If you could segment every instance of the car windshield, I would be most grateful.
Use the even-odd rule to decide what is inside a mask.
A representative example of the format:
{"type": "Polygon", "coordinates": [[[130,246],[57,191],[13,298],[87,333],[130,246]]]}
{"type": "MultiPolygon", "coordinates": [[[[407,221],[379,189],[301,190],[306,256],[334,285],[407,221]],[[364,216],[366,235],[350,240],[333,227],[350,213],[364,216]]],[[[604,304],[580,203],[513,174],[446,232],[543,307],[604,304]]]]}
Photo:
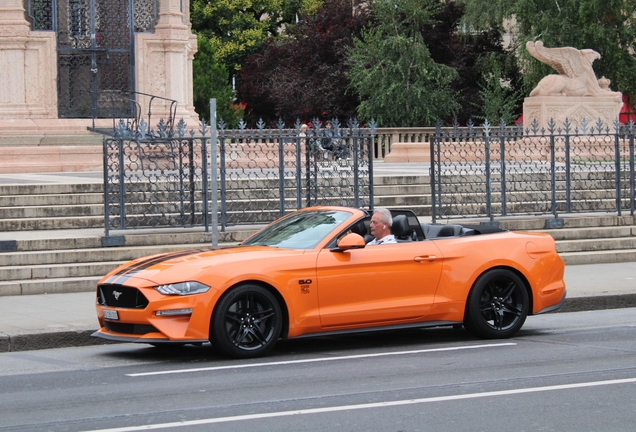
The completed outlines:
{"type": "Polygon", "coordinates": [[[324,210],[322,211],[311,211],[297,212],[272,224],[245,241],[242,245],[261,245],[284,248],[299,249],[312,249],[326,237],[331,232],[345,221],[351,217],[351,213],[340,211],[332,211],[324,210]]]}

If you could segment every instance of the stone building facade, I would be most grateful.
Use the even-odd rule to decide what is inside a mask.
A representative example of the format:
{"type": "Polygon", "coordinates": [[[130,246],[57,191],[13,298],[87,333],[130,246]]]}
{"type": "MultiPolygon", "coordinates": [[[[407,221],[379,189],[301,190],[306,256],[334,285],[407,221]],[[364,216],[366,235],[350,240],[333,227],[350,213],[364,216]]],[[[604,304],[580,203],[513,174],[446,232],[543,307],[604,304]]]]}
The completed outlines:
{"type": "Polygon", "coordinates": [[[197,49],[196,36],[192,33],[189,16],[189,0],[0,0],[0,173],[72,171],[102,169],[101,136],[87,130],[92,127],[112,127],[113,118],[129,116],[135,109],[147,116],[151,95],[159,97],[153,100],[152,119],[167,118],[173,108],[177,120],[183,119],[194,129],[199,122],[193,106],[192,61],[197,49]],[[177,101],[174,106],[165,99],[177,101]]]}

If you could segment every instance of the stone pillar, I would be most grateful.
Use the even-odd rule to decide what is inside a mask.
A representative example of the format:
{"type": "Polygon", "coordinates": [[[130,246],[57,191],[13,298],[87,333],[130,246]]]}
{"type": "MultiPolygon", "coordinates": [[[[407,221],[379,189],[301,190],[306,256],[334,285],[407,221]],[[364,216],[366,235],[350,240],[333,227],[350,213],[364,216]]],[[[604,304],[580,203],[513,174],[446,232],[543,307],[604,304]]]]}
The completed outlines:
{"type": "Polygon", "coordinates": [[[20,119],[57,118],[56,67],[56,40],[54,32],[35,32],[30,30],[30,26],[25,17],[25,12],[22,0],[2,0],[0,7],[0,119],[20,119]]]}
{"type": "MultiPolygon", "coordinates": [[[[192,62],[197,49],[197,38],[192,32],[188,17],[189,1],[173,0],[159,0],[159,16],[154,33],[139,33],[135,35],[136,41],[135,55],[137,64],[135,70],[136,88],[138,92],[160,96],[177,101],[176,114],[176,122],[183,118],[187,122],[189,128],[196,129],[199,121],[193,105],[193,85],[192,62]]],[[[169,105],[156,100],[152,104],[152,128],[156,126],[155,122],[162,118],[166,119],[169,115],[169,105]]],[[[144,110],[148,108],[148,98],[142,98],[138,101],[144,110]]]]}
{"type": "Polygon", "coordinates": [[[554,120],[557,128],[563,128],[565,120],[569,121],[573,131],[576,126],[580,131],[585,119],[588,129],[593,126],[595,127],[599,119],[603,122],[603,126],[613,130],[614,122],[618,120],[622,104],[621,93],[604,96],[535,96],[525,98],[523,108],[524,129],[532,129],[532,123],[536,120],[539,130],[543,128],[548,132],[550,120],[554,120]]]}

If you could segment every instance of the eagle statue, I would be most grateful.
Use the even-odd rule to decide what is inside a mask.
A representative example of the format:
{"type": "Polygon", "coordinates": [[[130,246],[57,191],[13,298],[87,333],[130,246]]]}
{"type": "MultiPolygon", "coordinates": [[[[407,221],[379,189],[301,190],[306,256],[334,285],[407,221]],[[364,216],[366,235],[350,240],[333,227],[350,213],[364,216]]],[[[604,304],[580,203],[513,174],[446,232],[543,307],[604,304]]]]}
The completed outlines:
{"type": "Polygon", "coordinates": [[[617,100],[621,100],[621,93],[612,91],[609,87],[610,81],[604,77],[598,80],[592,67],[594,60],[601,58],[599,53],[591,49],[584,49],[580,50],[572,47],[546,48],[541,41],[529,41],[526,45],[527,50],[532,56],[555,69],[560,75],[553,74],[544,77],[530,94],[530,97],[539,96],[613,96],[617,100]]]}

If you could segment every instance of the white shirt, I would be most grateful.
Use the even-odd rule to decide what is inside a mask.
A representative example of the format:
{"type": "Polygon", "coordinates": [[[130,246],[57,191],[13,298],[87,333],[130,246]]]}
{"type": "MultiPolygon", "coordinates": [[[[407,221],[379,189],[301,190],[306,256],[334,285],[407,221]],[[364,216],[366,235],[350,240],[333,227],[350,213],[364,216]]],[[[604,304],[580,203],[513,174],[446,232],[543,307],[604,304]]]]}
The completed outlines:
{"type": "Polygon", "coordinates": [[[389,234],[381,239],[377,240],[378,239],[374,239],[368,243],[366,244],[369,245],[392,244],[397,243],[397,241],[394,235],[389,234]]]}

